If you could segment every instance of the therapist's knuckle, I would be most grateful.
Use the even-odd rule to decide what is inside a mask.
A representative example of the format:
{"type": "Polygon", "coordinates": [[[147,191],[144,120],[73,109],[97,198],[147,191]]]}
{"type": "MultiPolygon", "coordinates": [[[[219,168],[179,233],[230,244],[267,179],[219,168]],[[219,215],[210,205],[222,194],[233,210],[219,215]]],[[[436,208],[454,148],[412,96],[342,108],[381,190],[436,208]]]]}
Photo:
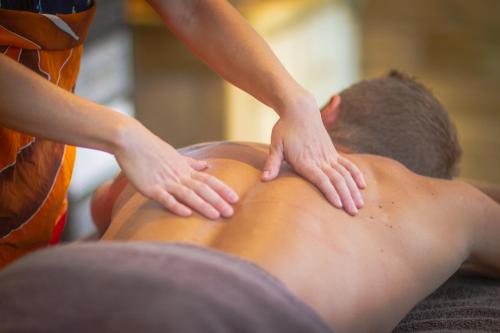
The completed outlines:
{"type": "Polygon", "coordinates": [[[343,167],[343,169],[345,173],[349,178],[354,180],[354,178],[357,174],[358,173],[357,170],[352,169],[348,169],[345,167],[343,167]]]}
{"type": "Polygon", "coordinates": [[[346,177],[350,175],[350,174],[345,167],[339,164],[337,164],[335,168],[336,171],[342,175],[342,177],[346,178],[346,177]]]}
{"type": "Polygon", "coordinates": [[[211,187],[204,183],[200,182],[199,181],[196,185],[196,191],[197,193],[201,193],[205,196],[209,196],[212,194],[212,190],[211,187]]]}
{"type": "Polygon", "coordinates": [[[205,182],[206,183],[212,176],[202,171],[197,171],[192,174],[192,178],[196,180],[201,182],[205,182]]]}
{"type": "Polygon", "coordinates": [[[348,159],[344,157],[340,157],[339,160],[343,162],[345,164],[357,169],[357,167],[353,162],[348,159]]]}
{"type": "Polygon", "coordinates": [[[332,164],[326,162],[323,162],[319,163],[319,168],[322,170],[328,170],[332,169],[332,164]]]}
{"type": "Polygon", "coordinates": [[[307,177],[309,180],[309,181],[318,186],[319,186],[326,181],[325,180],[323,176],[319,172],[315,172],[307,175],[307,177]]]}
{"type": "Polygon", "coordinates": [[[355,170],[358,168],[350,161],[344,158],[344,159],[339,160],[339,161],[343,167],[347,168],[348,166],[351,169],[355,170]]]}
{"type": "Polygon", "coordinates": [[[186,201],[191,198],[195,195],[195,192],[190,188],[183,186],[178,190],[178,196],[180,200],[186,201]]]}
{"type": "Polygon", "coordinates": [[[335,190],[331,183],[328,181],[323,181],[320,185],[319,187],[322,193],[328,196],[333,195],[335,192],[335,190]]]}
{"type": "Polygon", "coordinates": [[[337,171],[332,171],[330,175],[330,179],[336,184],[340,185],[346,182],[344,177],[341,173],[337,171]]]}
{"type": "Polygon", "coordinates": [[[325,181],[327,177],[324,175],[322,171],[316,168],[312,169],[310,169],[308,173],[304,175],[306,176],[306,178],[310,179],[313,183],[317,184],[321,183],[325,181]]]}
{"type": "Polygon", "coordinates": [[[213,205],[218,211],[222,211],[227,209],[227,204],[222,198],[218,197],[214,199],[212,203],[213,205]]]}
{"type": "Polygon", "coordinates": [[[173,179],[168,179],[163,182],[163,188],[167,189],[169,192],[175,188],[175,187],[179,186],[179,180],[173,179]]]}
{"type": "Polygon", "coordinates": [[[191,185],[193,178],[192,179],[191,175],[184,175],[184,174],[178,177],[179,181],[179,183],[183,184],[183,185],[187,186],[191,185]]]}
{"type": "Polygon", "coordinates": [[[168,209],[173,210],[179,209],[179,205],[180,206],[174,198],[170,196],[165,196],[162,201],[162,202],[168,209]]]}
{"type": "Polygon", "coordinates": [[[349,192],[349,190],[347,186],[347,182],[343,179],[335,182],[334,181],[334,186],[340,195],[343,196],[347,195],[349,192]]]}
{"type": "Polygon", "coordinates": [[[163,191],[157,195],[156,200],[157,201],[164,206],[169,210],[171,210],[173,209],[176,202],[176,200],[171,195],[163,191]]]}
{"type": "Polygon", "coordinates": [[[320,180],[317,182],[318,186],[322,191],[323,192],[327,192],[332,190],[333,188],[331,183],[328,179],[327,177],[320,177],[320,180]]]}
{"type": "Polygon", "coordinates": [[[329,190],[331,187],[332,189],[332,184],[328,178],[324,175],[319,175],[317,179],[318,179],[316,183],[322,190],[323,192],[329,190]]]}

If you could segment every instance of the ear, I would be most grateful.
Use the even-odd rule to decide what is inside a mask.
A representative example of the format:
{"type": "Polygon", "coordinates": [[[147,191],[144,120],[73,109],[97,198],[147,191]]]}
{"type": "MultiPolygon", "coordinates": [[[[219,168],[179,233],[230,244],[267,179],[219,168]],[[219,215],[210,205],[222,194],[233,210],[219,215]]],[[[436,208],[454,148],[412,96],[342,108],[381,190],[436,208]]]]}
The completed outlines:
{"type": "Polygon", "coordinates": [[[321,113],[322,120],[325,127],[327,128],[331,126],[336,120],[338,116],[340,103],[341,103],[341,99],[339,95],[336,95],[331,98],[329,102],[323,109],[321,113]]]}

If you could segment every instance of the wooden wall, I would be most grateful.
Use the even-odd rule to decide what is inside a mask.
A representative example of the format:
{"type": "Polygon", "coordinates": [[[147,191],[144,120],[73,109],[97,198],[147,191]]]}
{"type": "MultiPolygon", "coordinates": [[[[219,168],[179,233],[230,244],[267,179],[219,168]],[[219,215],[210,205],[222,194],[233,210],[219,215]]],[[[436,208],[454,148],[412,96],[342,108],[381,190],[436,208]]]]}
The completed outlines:
{"type": "Polygon", "coordinates": [[[362,72],[365,77],[381,75],[391,68],[397,68],[417,76],[431,89],[451,114],[457,125],[464,153],[461,165],[462,176],[482,180],[500,183],[500,20],[497,15],[500,11],[500,1],[494,0],[469,1],[465,0],[366,0],[358,8],[358,15],[361,26],[362,56],[362,72]]]}

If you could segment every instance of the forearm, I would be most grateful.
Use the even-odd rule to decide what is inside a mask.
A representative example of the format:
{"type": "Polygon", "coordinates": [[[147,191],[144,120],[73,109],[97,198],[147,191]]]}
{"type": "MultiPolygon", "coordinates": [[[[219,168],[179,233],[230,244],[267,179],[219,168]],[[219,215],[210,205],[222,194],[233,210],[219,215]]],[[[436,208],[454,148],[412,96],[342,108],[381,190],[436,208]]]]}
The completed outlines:
{"type": "Polygon", "coordinates": [[[228,81],[242,89],[273,109],[280,114],[292,109],[301,109],[292,104],[312,103],[314,98],[293,79],[280,62],[267,44],[253,29],[246,21],[226,0],[207,0],[203,1],[189,0],[184,1],[166,0],[147,0],[160,15],[167,26],[203,61],[212,69],[228,81]]]}
{"type": "Polygon", "coordinates": [[[98,104],[85,100],[62,89],[47,81],[23,66],[1,54],[0,57],[0,114],[0,126],[17,130],[31,135],[69,144],[112,152],[120,140],[126,127],[131,123],[131,119],[98,104]]]}

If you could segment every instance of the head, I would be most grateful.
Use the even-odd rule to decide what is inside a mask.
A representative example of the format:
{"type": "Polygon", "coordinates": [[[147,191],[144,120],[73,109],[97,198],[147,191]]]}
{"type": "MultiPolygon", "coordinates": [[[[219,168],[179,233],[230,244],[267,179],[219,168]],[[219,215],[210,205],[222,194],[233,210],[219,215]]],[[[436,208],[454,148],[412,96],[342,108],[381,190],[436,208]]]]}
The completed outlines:
{"type": "Polygon", "coordinates": [[[387,76],[359,82],[333,97],[322,110],[323,121],[335,145],[348,152],[373,154],[388,157],[400,162],[416,173],[430,177],[451,179],[455,174],[461,150],[458,141],[455,128],[444,109],[430,91],[410,77],[392,70],[387,76]]]}

